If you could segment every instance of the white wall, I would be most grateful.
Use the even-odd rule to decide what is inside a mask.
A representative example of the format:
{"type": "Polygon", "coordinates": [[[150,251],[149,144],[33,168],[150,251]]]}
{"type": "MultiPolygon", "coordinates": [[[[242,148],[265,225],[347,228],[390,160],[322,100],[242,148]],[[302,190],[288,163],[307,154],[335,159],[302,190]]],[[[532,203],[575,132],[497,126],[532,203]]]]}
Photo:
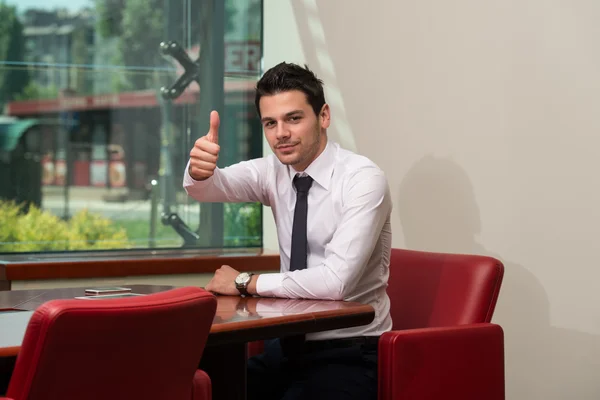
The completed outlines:
{"type": "MultiPolygon", "coordinates": [[[[506,331],[507,399],[600,399],[600,258],[597,251],[600,238],[600,156],[600,2],[541,0],[452,1],[410,0],[265,0],[265,69],[281,61],[307,62],[326,82],[328,100],[333,105],[331,138],[377,162],[387,172],[395,204],[393,223],[395,247],[493,255],[505,262],[506,274],[495,318],[506,331]]],[[[277,248],[271,214],[266,210],[265,246],[277,248]]]]}

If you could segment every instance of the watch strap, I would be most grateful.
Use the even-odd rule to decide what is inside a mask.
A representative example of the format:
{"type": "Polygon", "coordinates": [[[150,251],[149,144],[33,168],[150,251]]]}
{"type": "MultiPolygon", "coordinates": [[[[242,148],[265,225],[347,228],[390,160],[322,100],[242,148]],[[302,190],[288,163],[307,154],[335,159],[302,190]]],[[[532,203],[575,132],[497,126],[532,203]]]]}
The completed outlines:
{"type": "Polygon", "coordinates": [[[245,296],[249,296],[249,294],[247,290],[247,286],[245,286],[239,285],[241,286],[237,286],[237,288],[241,295],[245,296]]]}
{"type": "Polygon", "coordinates": [[[236,282],[236,287],[240,294],[244,296],[249,296],[247,289],[248,286],[251,281],[253,275],[255,275],[254,273],[250,272],[248,273],[249,277],[248,281],[244,284],[239,284],[239,286],[236,282]]]}

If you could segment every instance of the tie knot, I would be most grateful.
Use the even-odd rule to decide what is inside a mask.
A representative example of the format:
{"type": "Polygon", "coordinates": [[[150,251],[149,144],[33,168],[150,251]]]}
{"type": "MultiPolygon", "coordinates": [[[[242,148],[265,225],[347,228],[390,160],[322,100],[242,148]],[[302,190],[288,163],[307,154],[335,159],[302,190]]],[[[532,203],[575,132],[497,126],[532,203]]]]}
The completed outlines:
{"type": "Polygon", "coordinates": [[[297,192],[302,193],[307,193],[311,186],[313,181],[313,178],[309,176],[305,176],[301,177],[297,175],[296,177],[295,175],[293,182],[297,192]]]}

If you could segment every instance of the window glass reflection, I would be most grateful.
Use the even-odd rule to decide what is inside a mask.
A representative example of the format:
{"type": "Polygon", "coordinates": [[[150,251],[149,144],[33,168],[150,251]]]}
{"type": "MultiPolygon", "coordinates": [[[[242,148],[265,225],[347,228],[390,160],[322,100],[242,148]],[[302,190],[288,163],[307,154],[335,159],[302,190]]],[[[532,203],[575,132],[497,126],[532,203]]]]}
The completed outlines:
{"type": "MultiPolygon", "coordinates": [[[[201,98],[199,83],[194,81],[174,100],[161,95],[161,88],[171,86],[184,72],[182,65],[160,51],[160,42],[175,40],[194,62],[200,60],[205,43],[218,43],[211,35],[222,34],[222,48],[213,53],[224,57],[224,67],[217,71],[204,67],[200,72],[209,76],[221,74],[226,154],[225,165],[262,155],[262,130],[254,112],[253,89],[260,72],[262,17],[261,0],[225,0],[222,14],[215,14],[213,2],[205,0],[6,0],[0,3],[0,174],[0,252],[27,252],[189,247],[250,247],[262,245],[261,207],[257,204],[200,205],[188,199],[181,186],[183,172],[192,142],[205,132],[202,104],[211,104],[212,98],[201,98]],[[223,15],[222,21],[215,21],[214,15],[223,15]]],[[[205,96],[216,96],[214,91],[205,90],[205,96]]]]}

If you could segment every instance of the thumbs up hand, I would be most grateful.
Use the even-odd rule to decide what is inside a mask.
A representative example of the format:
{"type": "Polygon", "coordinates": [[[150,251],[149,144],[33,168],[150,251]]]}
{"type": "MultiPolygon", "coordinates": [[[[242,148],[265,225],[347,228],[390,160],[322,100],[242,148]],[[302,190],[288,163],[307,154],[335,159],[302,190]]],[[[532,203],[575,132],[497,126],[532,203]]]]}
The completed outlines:
{"type": "Polygon", "coordinates": [[[204,180],[212,176],[217,166],[217,162],[220,149],[218,142],[218,132],[220,121],[218,112],[212,111],[210,115],[210,126],[207,134],[196,141],[190,153],[189,173],[192,178],[197,181],[204,180]]]}

